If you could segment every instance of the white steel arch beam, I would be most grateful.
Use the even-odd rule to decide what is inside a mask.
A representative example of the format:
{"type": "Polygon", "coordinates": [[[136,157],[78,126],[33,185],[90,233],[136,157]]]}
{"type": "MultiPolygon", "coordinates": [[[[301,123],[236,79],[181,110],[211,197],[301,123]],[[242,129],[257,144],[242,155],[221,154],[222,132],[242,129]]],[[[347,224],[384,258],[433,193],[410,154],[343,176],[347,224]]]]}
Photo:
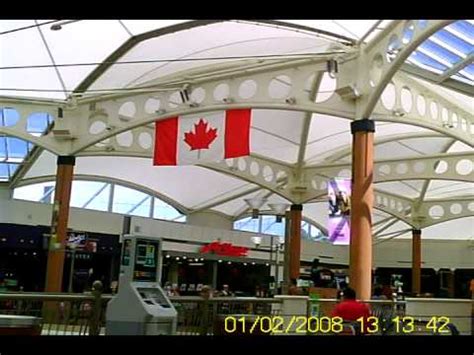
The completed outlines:
{"type": "MultiPolygon", "coordinates": [[[[405,197],[378,190],[375,187],[374,192],[374,208],[386,213],[402,221],[415,227],[414,223],[411,219],[413,200],[405,197]]],[[[303,204],[308,203],[318,198],[327,196],[327,185],[323,184],[319,190],[311,194],[308,193],[299,203],[303,204]]]]}
{"type": "Polygon", "coordinates": [[[474,132],[471,127],[474,127],[474,116],[473,111],[463,107],[464,105],[456,101],[440,92],[436,92],[430,88],[402,73],[398,73],[391,81],[393,88],[390,96],[394,95],[394,106],[389,109],[385,107],[382,99],[378,101],[372,114],[373,120],[396,122],[406,124],[412,124],[416,121],[419,126],[431,129],[453,138],[457,139],[470,146],[474,146],[474,132]]]}
{"type": "Polygon", "coordinates": [[[395,21],[388,26],[384,31],[365,46],[362,50],[358,60],[365,64],[365,71],[360,73],[361,86],[366,94],[359,99],[357,117],[362,118],[369,118],[383,91],[397,71],[401,67],[412,52],[422,43],[437,31],[455,21],[453,20],[430,20],[423,22],[412,20],[404,20],[402,21],[395,21]]]}
{"type": "MultiPolygon", "coordinates": [[[[59,155],[76,155],[86,149],[94,150],[96,144],[100,145],[108,139],[112,150],[119,137],[126,136],[131,129],[134,135],[148,132],[145,127],[160,119],[187,114],[200,113],[237,108],[271,109],[319,113],[350,119],[355,118],[355,105],[353,101],[343,99],[338,95],[333,95],[326,102],[318,103],[311,100],[308,89],[308,83],[312,83],[315,76],[327,68],[325,59],[288,60],[274,65],[261,65],[257,69],[245,70],[241,68],[230,77],[228,72],[219,79],[209,77],[198,80],[190,79],[182,83],[188,83],[191,100],[187,102],[173,102],[173,96],[179,97],[179,92],[176,88],[168,91],[153,91],[145,93],[133,93],[83,100],[72,100],[56,107],[52,104],[46,108],[41,107],[42,111],[46,110],[56,119],[52,131],[41,137],[30,137],[31,141],[59,155]],[[278,85],[277,78],[283,76],[290,78],[291,84],[286,95],[279,97],[272,97],[269,92],[272,85],[278,85]],[[255,87],[254,95],[249,98],[242,98],[242,88],[250,81],[255,87]],[[226,84],[230,93],[216,99],[217,86],[226,84]],[[159,101],[160,107],[155,111],[149,111],[147,107],[149,100],[159,101]],[[202,101],[194,98],[193,93],[202,89],[205,95],[202,101]],[[122,110],[128,106],[133,108],[131,113],[123,114],[122,110]],[[62,109],[64,118],[57,117],[58,109],[62,109]]],[[[467,123],[463,123],[463,118],[459,117],[461,131],[449,129],[438,123],[420,119],[401,120],[388,113],[378,115],[375,119],[423,126],[472,144],[466,131],[467,123]]],[[[24,124],[29,112],[38,111],[27,104],[17,101],[14,106],[21,114],[20,124],[13,127],[0,128],[10,135],[27,138],[24,124]]],[[[135,143],[139,137],[132,137],[134,148],[140,149],[135,143]]],[[[150,144],[142,151],[150,151],[150,144]]],[[[0,107],[5,103],[0,100],[0,107]]]]}
{"type": "Polygon", "coordinates": [[[434,200],[425,200],[421,206],[414,212],[414,216],[420,221],[420,228],[426,228],[441,223],[457,219],[474,216],[474,203],[473,196],[465,198],[434,200]]]}
{"type": "MultiPolygon", "coordinates": [[[[304,118],[302,133],[300,141],[296,166],[297,174],[303,166],[305,154],[308,141],[310,127],[312,122],[312,112],[306,112],[304,118]]],[[[323,74],[319,72],[315,77],[314,82],[311,86],[309,96],[310,100],[316,100],[316,95],[320,87],[321,82],[323,74]]]]}
{"type": "MultiPolygon", "coordinates": [[[[473,169],[474,159],[474,152],[460,152],[458,153],[445,153],[433,155],[391,159],[379,160],[374,162],[374,183],[382,182],[406,180],[429,179],[435,179],[459,181],[474,182],[474,173],[473,169]],[[437,165],[442,163],[442,167],[437,165]],[[467,164],[465,167],[461,164],[467,164]]],[[[322,180],[329,177],[340,176],[350,177],[351,169],[351,164],[345,163],[330,164],[308,167],[305,170],[307,178],[316,184],[320,184],[322,180]]]]}
{"type": "MultiPolygon", "coordinates": [[[[185,206],[181,204],[173,199],[167,196],[145,186],[128,181],[111,177],[107,177],[95,175],[78,174],[73,176],[73,180],[82,181],[93,181],[116,184],[136,190],[152,196],[170,205],[174,208],[179,212],[185,214],[189,214],[189,209],[185,206]]],[[[25,179],[18,183],[15,187],[20,187],[46,182],[50,182],[54,183],[56,178],[54,175],[44,176],[25,179]]]]}

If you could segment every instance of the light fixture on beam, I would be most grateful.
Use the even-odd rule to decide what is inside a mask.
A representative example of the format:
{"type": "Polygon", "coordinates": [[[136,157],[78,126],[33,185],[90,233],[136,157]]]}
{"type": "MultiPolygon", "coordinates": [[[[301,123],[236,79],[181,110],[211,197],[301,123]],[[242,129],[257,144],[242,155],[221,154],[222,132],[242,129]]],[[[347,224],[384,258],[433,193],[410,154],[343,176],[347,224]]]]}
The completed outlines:
{"type": "Polygon", "coordinates": [[[260,248],[258,247],[260,246],[262,241],[262,237],[257,235],[256,236],[252,236],[251,239],[254,244],[255,244],[256,248],[260,248]]]}
{"type": "Polygon", "coordinates": [[[70,20],[66,21],[62,21],[58,23],[54,24],[50,27],[50,30],[54,31],[58,31],[62,29],[63,27],[63,26],[76,22],[81,21],[79,20],[70,20]]]}
{"type": "Polygon", "coordinates": [[[284,215],[289,206],[289,204],[283,203],[277,203],[273,204],[268,204],[269,207],[275,212],[276,216],[276,221],[277,223],[281,223],[284,215]]]}
{"type": "Polygon", "coordinates": [[[331,78],[335,78],[337,76],[338,70],[338,63],[335,59],[331,59],[327,61],[327,71],[329,75],[331,78]]]}
{"type": "Polygon", "coordinates": [[[247,199],[243,199],[252,210],[252,219],[257,219],[259,215],[259,209],[264,205],[267,200],[267,199],[260,197],[253,197],[255,198],[247,199]]]}

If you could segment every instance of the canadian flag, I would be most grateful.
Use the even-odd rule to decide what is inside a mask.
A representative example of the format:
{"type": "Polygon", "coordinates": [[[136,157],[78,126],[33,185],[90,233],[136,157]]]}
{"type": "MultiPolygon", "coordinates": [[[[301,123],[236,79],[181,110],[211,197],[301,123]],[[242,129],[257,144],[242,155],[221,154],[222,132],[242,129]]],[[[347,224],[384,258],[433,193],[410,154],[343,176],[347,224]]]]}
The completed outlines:
{"type": "Polygon", "coordinates": [[[218,161],[225,159],[249,155],[250,135],[251,109],[235,109],[203,115],[201,114],[170,118],[155,122],[155,128],[154,165],[190,165],[205,162],[218,161]]]}

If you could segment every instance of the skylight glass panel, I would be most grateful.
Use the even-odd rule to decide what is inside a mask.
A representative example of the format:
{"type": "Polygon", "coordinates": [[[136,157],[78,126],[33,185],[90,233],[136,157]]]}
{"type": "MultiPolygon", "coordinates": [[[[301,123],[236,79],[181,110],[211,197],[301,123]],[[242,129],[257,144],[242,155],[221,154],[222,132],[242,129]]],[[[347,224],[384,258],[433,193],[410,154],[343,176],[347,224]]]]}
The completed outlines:
{"type": "Polygon", "coordinates": [[[449,26],[447,27],[449,27],[465,36],[474,40],[474,25],[470,24],[469,22],[465,20],[460,20],[462,21],[457,21],[449,26]]]}
{"type": "Polygon", "coordinates": [[[12,177],[18,168],[20,166],[17,164],[8,164],[8,166],[10,178],[12,177]]]}
{"type": "Polygon", "coordinates": [[[458,73],[450,77],[456,80],[460,81],[469,85],[473,85],[474,83],[474,81],[469,79],[462,75],[458,73]]]}
{"type": "Polygon", "coordinates": [[[464,71],[468,73],[469,75],[474,76],[474,64],[471,64],[467,66],[461,71],[464,71]]]}
{"type": "Polygon", "coordinates": [[[19,114],[16,110],[7,107],[5,108],[0,109],[0,125],[8,127],[11,126],[15,125],[18,121],[20,117],[19,118],[19,114]]]}
{"type": "Polygon", "coordinates": [[[411,55],[410,55],[409,59],[413,61],[418,65],[418,63],[424,66],[426,66],[435,69],[439,72],[439,71],[443,72],[448,69],[448,66],[442,64],[430,57],[425,54],[418,51],[416,51],[411,55]]]}
{"type": "Polygon", "coordinates": [[[0,181],[8,181],[9,179],[9,171],[8,164],[4,163],[0,163],[0,181]]]}
{"type": "Polygon", "coordinates": [[[451,33],[444,29],[443,29],[434,34],[433,37],[440,40],[444,42],[449,46],[465,54],[468,54],[473,51],[473,45],[463,40],[451,33]]]}
{"type": "Polygon", "coordinates": [[[451,66],[462,60],[463,58],[451,52],[439,45],[429,40],[427,40],[418,47],[425,50],[429,53],[432,53],[434,57],[435,60],[438,56],[442,61],[438,61],[444,64],[447,64],[442,62],[443,61],[444,61],[448,62],[451,66]]]}
{"type": "Polygon", "coordinates": [[[48,126],[52,121],[52,117],[49,114],[45,113],[34,113],[28,117],[27,124],[27,132],[28,132],[36,136],[39,136],[43,134],[46,130],[48,126]]]}
{"type": "Polygon", "coordinates": [[[22,162],[27,154],[28,154],[28,145],[26,141],[16,138],[11,137],[7,137],[6,140],[7,148],[7,152],[8,156],[7,161],[12,162],[22,162]]]}
{"type": "Polygon", "coordinates": [[[0,161],[5,161],[7,158],[6,139],[6,137],[1,137],[0,135],[0,161]]]}

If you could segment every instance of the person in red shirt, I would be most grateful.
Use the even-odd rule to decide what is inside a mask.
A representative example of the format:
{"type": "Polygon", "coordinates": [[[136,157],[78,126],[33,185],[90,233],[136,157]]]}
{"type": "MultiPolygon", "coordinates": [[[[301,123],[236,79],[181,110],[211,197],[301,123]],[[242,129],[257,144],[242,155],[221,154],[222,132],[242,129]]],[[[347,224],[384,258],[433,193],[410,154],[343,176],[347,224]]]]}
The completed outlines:
{"type": "MultiPolygon", "coordinates": [[[[341,317],[345,321],[356,321],[361,317],[365,318],[363,324],[367,324],[367,320],[371,315],[370,309],[366,303],[360,302],[356,300],[356,294],[354,290],[350,288],[345,288],[342,292],[342,302],[336,305],[330,317],[341,317]]],[[[362,329],[362,332],[365,333],[365,329],[362,329]]]]}

